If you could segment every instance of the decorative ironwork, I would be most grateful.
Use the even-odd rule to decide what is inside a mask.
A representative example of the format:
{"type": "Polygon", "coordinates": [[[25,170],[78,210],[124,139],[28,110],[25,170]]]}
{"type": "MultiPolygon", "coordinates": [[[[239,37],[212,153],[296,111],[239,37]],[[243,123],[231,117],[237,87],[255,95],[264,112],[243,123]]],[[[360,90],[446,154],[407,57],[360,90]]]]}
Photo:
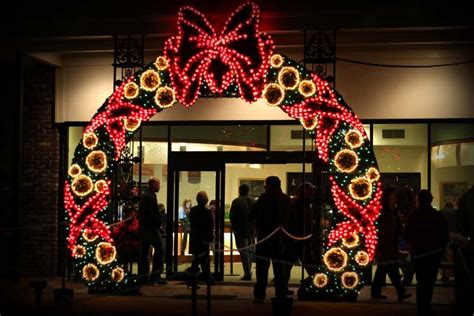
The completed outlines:
{"type": "Polygon", "coordinates": [[[318,31],[311,34],[308,40],[307,38],[308,32],[305,31],[304,41],[305,39],[304,48],[304,57],[303,61],[305,66],[312,65],[312,70],[316,72],[320,76],[329,82],[334,82],[336,55],[335,36],[335,32],[333,32],[333,39],[325,32],[318,31]],[[328,74],[328,65],[333,64],[332,75],[328,74]]]}
{"type": "Polygon", "coordinates": [[[141,38],[141,44],[139,39],[131,37],[131,36],[119,38],[117,35],[114,39],[114,61],[113,65],[114,69],[114,89],[122,83],[122,79],[129,77],[134,74],[136,70],[141,68],[144,64],[144,37],[142,34],[141,38]]]}
{"type": "Polygon", "coordinates": [[[307,42],[305,38],[305,43],[304,62],[306,63],[321,64],[334,63],[335,61],[336,48],[334,43],[325,32],[316,32],[310,37],[307,42]]]}
{"type": "Polygon", "coordinates": [[[125,68],[138,68],[143,66],[143,58],[144,60],[143,51],[143,42],[141,45],[138,40],[129,36],[120,40],[119,43],[117,36],[115,39],[114,67],[125,68]]]}
{"type": "MultiPolygon", "coordinates": [[[[140,157],[134,157],[132,147],[130,143],[122,150],[119,160],[114,165],[114,169],[112,197],[113,205],[110,216],[110,221],[115,222],[124,218],[130,215],[130,210],[138,208],[139,196],[139,181],[134,181],[133,175],[134,171],[133,164],[142,162],[140,157]]],[[[116,36],[114,43],[114,76],[113,80],[114,86],[120,85],[122,81],[135,73],[135,71],[142,68],[144,64],[144,35],[140,37],[131,37],[133,36],[120,37],[116,36]]]]}
{"type": "Polygon", "coordinates": [[[132,208],[134,208],[136,203],[138,202],[137,197],[137,184],[133,179],[133,164],[141,162],[139,157],[133,157],[133,155],[130,147],[126,146],[123,150],[120,158],[115,165],[114,172],[114,182],[112,199],[115,203],[115,205],[112,216],[112,221],[122,220],[132,208]]]}

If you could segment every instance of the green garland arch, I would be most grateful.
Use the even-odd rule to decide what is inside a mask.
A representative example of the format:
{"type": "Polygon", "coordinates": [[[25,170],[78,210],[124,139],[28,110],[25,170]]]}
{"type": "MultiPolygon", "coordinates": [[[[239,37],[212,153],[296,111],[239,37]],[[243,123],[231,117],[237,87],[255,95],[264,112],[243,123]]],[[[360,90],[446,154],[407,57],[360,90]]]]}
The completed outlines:
{"type": "Polygon", "coordinates": [[[122,291],[136,286],[136,280],[129,275],[117,255],[110,229],[105,220],[106,210],[109,206],[112,171],[123,149],[142,123],[177,101],[190,107],[199,96],[224,97],[239,97],[251,102],[261,98],[270,106],[277,106],[297,120],[315,136],[315,145],[320,158],[329,165],[332,199],[337,211],[337,220],[331,228],[328,242],[324,247],[318,272],[305,281],[298,294],[301,299],[335,298],[355,298],[363,284],[364,274],[373,260],[377,239],[376,220],[380,211],[381,185],[378,167],[367,136],[360,121],[343,99],[327,82],[288,57],[273,53],[274,46],[270,36],[258,31],[258,7],[252,3],[246,3],[238,8],[230,18],[221,34],[217,34],[202,13],[190,7],[181,8],[178,15],[178,34],[165,43],[165,53],[123,82],[98,110],[85,130],[81,141],[77,146],[64,188],[64,202],[68,224],[68,245],[76,267],[91,290],[107,292],[122,291]]]}

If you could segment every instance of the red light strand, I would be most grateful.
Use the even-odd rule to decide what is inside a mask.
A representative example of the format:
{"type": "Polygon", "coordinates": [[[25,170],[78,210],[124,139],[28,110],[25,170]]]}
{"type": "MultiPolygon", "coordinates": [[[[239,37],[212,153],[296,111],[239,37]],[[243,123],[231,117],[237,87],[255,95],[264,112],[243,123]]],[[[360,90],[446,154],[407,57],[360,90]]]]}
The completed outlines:
{"type": "Polygon", "coordinates": [[[123,123],[125,119],[134,119],[144,121],[149,120],[157,111],[155,108],[147,109],[129,102],[124,101],[123,97],[125,85],[134,79],[132,77],[121,85],[112,95],[109,99],[106,110],[96,115],[85,129],[85,133],[91,132],[104,125],[114,144],[115,150],[115,155],[114,159],[118,161],[122,150],[125,146],[126,142],[126,131],[123,123]]]}
{"type": "Polygon", "coordinates": [[[108,242],[112,242],[111,234],[109,228],[101,220],[96,218],[96,214],[107,207],[108,203],[108,198],[110,194],[110,181],[108,181],[108,186],[102,191],[96,193],[87,200],[82,206],[78,206],[74,200],[73,193],[72,195],[70,184],[66,181],[64,192],[65,207],[70,219],[69,227],[68,246],[71,250],[74,248],[80,235],[85,228],[89,229],[94,233],[100,236],[108,242]]]}
{"type": "Polygon", "coordinates": [[[165,55],[170,62],[170,78],[178,100],[186,106],[190,106],[196,101],[204,79],[212,93],[220,94],[228,88],[232,82],[236,82],[241,97],[248,102],[253,102],[261,96],[269,63],[274,47],[273,41],[269,35],[258,31],[259,17],[259,9],[254,3],[247,3],[238,8],[227,21],[223,30],[220,35],[216,34],[215,30],[204,15],[192,7],[182,7],[178,14],[178,35],[167,40],[165,44],[165,55]]]}
{"type": "Polygon", "coordinates": [[[377,241],[375,222],[380,212],[381,205],[380,201],[382,192],[381,187],[381,183],[378,184],[374,197],[366,206],[362,206],[355,201],[341,189],[332,176],[330,177],[333,200],[337,209],[346,216],[350,220],[336,224],[336,228],[330,232],[328,238],[328,246],[330,246],[342,238],[346,238],[355,233],[363,233],[365,237],[367,251],[371,260],[372,260],[375,253],[375,249],[377,241]]]}

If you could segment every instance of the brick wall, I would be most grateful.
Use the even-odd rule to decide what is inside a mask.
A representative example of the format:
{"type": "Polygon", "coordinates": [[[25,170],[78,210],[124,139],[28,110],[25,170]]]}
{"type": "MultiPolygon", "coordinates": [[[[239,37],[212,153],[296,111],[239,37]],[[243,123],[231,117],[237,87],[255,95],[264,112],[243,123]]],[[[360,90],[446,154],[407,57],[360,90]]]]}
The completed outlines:
{"type": "Polygon", "coordinates": [[[60,155],[60,145],[58,128],[53,126],[54,112],[54,68],[34,62],[32,62],[24,67],[23,114],[22,173],[20,189],[20,225],[30,229],[21,230],[19,244],[19,271],[20,275],[52,276],[56,274],[58,235],[58,190],[60,155]]]}

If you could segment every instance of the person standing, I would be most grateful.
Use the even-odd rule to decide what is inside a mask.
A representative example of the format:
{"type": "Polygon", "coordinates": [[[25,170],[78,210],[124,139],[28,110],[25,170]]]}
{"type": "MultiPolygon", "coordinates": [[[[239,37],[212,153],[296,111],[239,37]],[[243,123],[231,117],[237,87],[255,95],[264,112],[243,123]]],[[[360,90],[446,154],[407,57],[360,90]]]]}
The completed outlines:
{"type": "Polygon", "coordinates": [[[140,203],[139,226],[140,242],[139,275],[141,283],[164,284],[168,283],[161,277],[164,264],[164,250],[160,231],[162,224],[156,194],[160,189],[160,181],[155,178],[151,178],[148,182],[148,187],[143,194],[140,203]],[[149,268],[148,255],[150,250],[150,246],[153,246],[154,250],[152,270],[151,275],[149,275],[149,268]]]}
{"type": "Polygon", "coordinates": [[[237,247],[239,251],[244,272],[244,276],[240,280],[250,281],[252,278],[252,252],[250,247],[253,243],[254,237],[254,228],[253,221],[250,220],[250,213],[253,208],[255,201],[248,196],[249,190],[249,186],[243,183],[239,188],[239,197],[235,198],[232,202],[229,214],[233,232],[235,237],[237,247]]]}
{"type": "Polygon", "coordinates": [[[385,299],[388,297],[382,294],[382,287],[384,286],[387,273],[398,294],[398,301],[401,301],[412,296],[407,291],[402,284],[398,265],[399,249],[399,239],[402,234],[402,225],[396,207],[396,191],[394,187],[388,187],[383,190],[382,199],[382,209],[378,220],[379,224],[379,233],[376,253],[377,267],[371,287],[371,297],[378,299],[385,299]]]}
{"type": "Polygon", "coordinates": [[[474,241],[474,185],[463,194],[459,202],[458,207],[458,228],[461,235],[474,241]]]}
{"type": "Polygon", "coordinates": [[[215,284],[214,279],[210,272],[209,251],[209,246],[213,239],[213,223],[211,211],[206,206],[209,200],[206,191],[199,191],[196,198],[198,205],[192,207],[189,214],[190,222],[190,253],[193,254],[193,259],[191,267],[192,270],[197,271],[200,264],[203,273],[210,284],[215,284]]]}
{"type": "MultiPolygon", "coordinates": [[[[313,231],[313,215],[315,187],[310,182],[306,182],[299,186],[297,195],[293,198],[293,205],[289,228],[290,228],[289,233],[297,237],[304,237],[310,234],[314,234],[311,238],[304,240],[293,240],[289,241],[290,246],[289,249],[289,261],[292,263],[299,260],[309,275],[314,275],[316,271],[316,262],[315,249],[317,249],[316,236],[316,231],[313,231]]],[[[289,265],[288,278],[290,277],[293,264],[289,265]]]]}
{"type": "Polygon", "coordinates": [[[290,218],[292,203],[290,198],[282,192],[280,179],[275,176],[266,177],[265,184],[265,191],[256,202],[252,211],[252,216],[255,220],[255,224],[257,240],[256,253],[256,283],[254,289],[254,294],[255,302],[263,302],[266,296],[266,289],[268,282],[268,272],[271,259],[273,264],[275,294],[278,301],[285,302],[287,299],[288,287],[287,268],[283,262],[286,261],[287,251],[287,240],[285,235],[279,231],[269,238],[268,236],[281,226],[287,227],[290,218]]]}
{"type": "Polygon", "coordinates": [[[417,312],[418,316],[431,315],[431,304],[433,292],[443,252],[448,242],[449,237],[448,224],[446,218],[439,212],[434,209],[431,205],[433,198],[432,194],[427,190],[421,190],[417,196],[417,207],[408,217],[405,230],[405,234],[410,247],[411,254],[414,261],[415,271],[417,278],[416,292],[417,312]]]}
{"type": "MultiPolygon", "coordinates": [[[[448,229],[450,234],[459,234],[458,225],[458,213],[452,201],[447,201],[442,209],[440,209],[440,213],[444,215],[447,221],[448,225],[448,229]]],[[[442,262],[453,263],[454,261],[454,255],[452,246],[456,245],[454,243],[448,244],[442,256],[442,262]]],[[[449,281],[450,276],[454,276],[454,271],[445,271],[448,269],[442,269],[442,275],[441,279],[445,282],[449,281]]]]}
{"type": "Polygon", "coordinates": [[[182,225],[183,235],[181,247],[181,255],[185,256],[185,251],[187,246],[188,240],[188,236],[190,231],[189,212],[190,214],[191,205],[192,207],[191,199],[184,199],[181,207],[179,208],[178,213],[178,218],[182,225]]]}

